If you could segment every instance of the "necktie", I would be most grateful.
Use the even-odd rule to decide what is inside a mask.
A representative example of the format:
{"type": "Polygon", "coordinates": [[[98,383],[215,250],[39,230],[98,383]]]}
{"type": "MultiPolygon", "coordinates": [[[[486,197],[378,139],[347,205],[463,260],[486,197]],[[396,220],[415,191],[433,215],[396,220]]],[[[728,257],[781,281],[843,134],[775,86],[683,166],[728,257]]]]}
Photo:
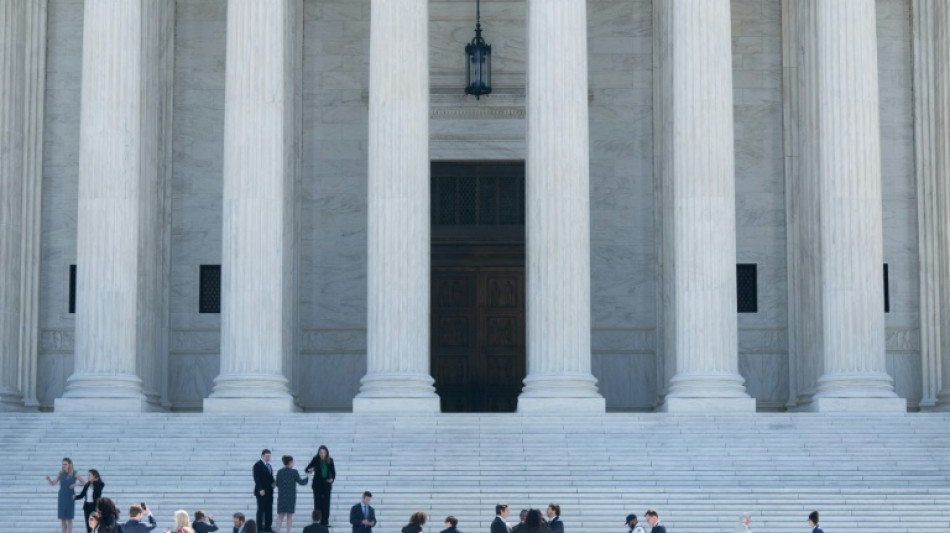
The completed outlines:
{"type": "Polygon", "coordinates": [[[363,503],[362,509],[364,518],[368,519],[368,515],[367,506],[364,504],[363,503]]]}
{"type": "Polygon", "coordinates": [[[266,465],[270,475],[273,475],[272,468],[270,464],[269,463],[265,463],[265,465],[266,465]]]}

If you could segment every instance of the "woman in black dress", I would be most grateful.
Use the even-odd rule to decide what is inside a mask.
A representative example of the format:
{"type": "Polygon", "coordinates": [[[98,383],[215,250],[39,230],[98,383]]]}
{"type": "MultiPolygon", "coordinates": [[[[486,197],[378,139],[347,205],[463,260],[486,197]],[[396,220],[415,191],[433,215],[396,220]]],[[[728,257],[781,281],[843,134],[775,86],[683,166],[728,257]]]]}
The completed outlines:
{"type": "Polygon", "coordinates": [[[101,496],[104,485],[99,473],[96,469],[90,469],[85,483],[81,492],[74,496],[74,500],[83,500],[83,509],[85,518],[87,533],[91,533],[92,531],[89,521],[89,517],[96,509],[96,503],[101,496]]]}
{"type": "Polygon", "coordinates": [[[321,445],[318,449],[317,455],[310,462],[305,469],[308,474],[313,474],[312,486],[314,497],[314,509],[322,512],[321,525],[328,526],[332,486],[333,482],[336,477],[334,462],[329,453],[328,449],[325,445],[321,445]]]}

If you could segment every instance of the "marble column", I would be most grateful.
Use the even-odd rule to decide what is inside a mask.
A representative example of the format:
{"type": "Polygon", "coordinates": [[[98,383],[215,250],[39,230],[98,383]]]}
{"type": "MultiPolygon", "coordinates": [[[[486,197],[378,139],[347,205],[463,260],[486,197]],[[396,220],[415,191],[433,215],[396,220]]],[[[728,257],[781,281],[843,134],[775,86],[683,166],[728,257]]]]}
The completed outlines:
{"type": "Polygon", "coordinates": [[[24,57],[22,49],[25,40],[23,22],[25,3],[12,0],[1,0],[0,5],[0,410],[18,410],[22,405],[22,393],[20,389],[20,358],[19,348],[20,326],[20,268],[22,220],[22,189],[23,127],[24,57]]]}
{"type": "Polygon", "coordinates": [[[439,412],[439,403],[429,371],[430,283],[429,109],[428,58],[428,0],[371,0],[369,97],[368,214],[368,334],[367,374],[362,378],[360,391],[353,401],[353,412],[439,412]]]}
{"type": "Polygon", "coordinates": [[[822,281],[819,295],[822,314],[823,373],[818,379],[816,392],[808,409],[818,411],[906,411],[906,402],[895,395],[891,377],[887,374],[882,280],[883,242],[880,129],[875,4],[874,0],[850,0],[846,2],[815,2],[815,36],[817,56],[817,104],[820,109],[817,124],[817,163],[819,198],[817,224],[817,234],[821,247],[820,269],[822,281]]]}
{"type": "Polygon", "coordinates": [[[818,62],[815,29],[815,3],[796,0],[782,0],[783,56],[786,226],[787,242],[789,361],[789,410],[811,403],[821,373],[823,348],[823,309],[821,305],[821,249],[818,224],[820,199],[818,161],[818,125],[819,110],[816,85],[818,62]]]}
{"type": "Polygon", "coordinates": [[[587,70],[587,21],[585,0],[528,0],[526,121],[527,125],[526,192],[526,264],[527,375],[518,402],[518,412],[554,413],[570,411],[604,412],[606,402],[599,393],[591,369],[589,161],[589,126],[587,70]]]}
{"type": "Polygon", "coordinates": [[[657,170],[662,231],[660,250],[664,286],[663,317],[664,344],[670,381],[661,410],[672,412],[754,412],[756,402],[745,393],[744,382],[738,371],[736,280],[736,240],[730,0],[707,0],[700,2],[657,0],[653,3],[660,22],[656,41],[661,48],[658,76],[667,85],[658,90],[654,101],[662,118],[657,170]]]}
{"type": "Polygon", "coordinates": [[[914,0],[914,24],[916,160],[918,195],[918,230],[920,251],[921,337],[923,380],[922,409],[936,408],[942,411],[950,411],[950,4],[941,0],[914,0]]]}
{"type": "Polygon", "coordinates": [[[168,22],[173,4],[156,0],[87,0],[84,5],[77,256],[77,296],[75,365],[64,396],[55,401],[56,411],[107,410],[129,412],[157,409],[161,393],[153,388],[162,379],[151,374],[165,370],[147,363],[164,356],[157,347],[164,347],[166,303],[167,279],[161,276],[166,255],[167,205],[164,201],[167,175],[161,172],[167,139],[163,136],[171,110],[161,104],[171,87],[156,60],[167,45],[155,28],[173,26],[168,22]],[[149,374],[143,384],[142,374],[149,374]]]}
{"type": "Polygon", "coordinates": [[[228,3],[223,180],[222,327],[221,365],[211,396],[204,401],[204,411],[293,411],[296,407],[285,377],[295,350],[296,208],[296,186],[299,167],[300,124],[299,120],[302,0],[233,0],[228,3]]]}

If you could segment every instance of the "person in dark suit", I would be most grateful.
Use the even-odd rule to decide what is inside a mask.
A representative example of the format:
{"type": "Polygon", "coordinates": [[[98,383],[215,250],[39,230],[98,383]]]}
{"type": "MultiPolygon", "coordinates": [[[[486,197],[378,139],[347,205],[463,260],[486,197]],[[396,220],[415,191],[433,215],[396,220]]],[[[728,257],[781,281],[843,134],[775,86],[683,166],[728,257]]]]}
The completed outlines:
{"type": "Polygon", "coordinates": [[[85,483],[81,492],[74,496],[74,500],[83,500],[83,510],[86,523],[87,533],[91,533],[91,529],[89,525],[89,517],[96,509],[96,503],[101,496],[104,485],[99,473],[96,469],[90,469],[85,483]]]}
{"type": "Polygon", "coordinates": [[[659,518],[657,510],[651,508],[646,511],[644,515],[646,520],[651,527],[651,533],[666,533],[665,526],[662,525],[659,518]]]}
{"type": "Polygon", "coordinates": [[[462,533],[457,528],[458,521],[456,517],[452,515],[450,515],[444,520],[446,528],[439,533],[462,533]]]}
{"type": "Polygon", "coordinates": [[[373,508],[370,504],[372,497],[372,493],[366,490],[362,495],[361,502],[353,506],[350,511],[350,521],[353,533],[371,533],[373,527],[377,525],[376,522],[375,512],[373,508]]]}
{"type": "Polygon", "coordinates": [[[524,527],[528,512],[528,509],[521,509],[519,516],[519,523],[511,527],[511,533],[517,533],[521,531],[524,527]]]}
{"type": "Polygon", "coordinates": [[[492,522],[490,528],[490,533],[509,533],[509,529],[506,520],[510,512],[508,504],[504,503],[498,503],[495,507],[496,517],[492,522]]]}
{"type": "Polygon", "coordinates": [[[244,514],[240,512],[235,512],[233,515],[233,528],[232,533],[243,533],[244,528],[246,519],[244,514]]]}
{"type": "Polygon", "coordinates": [[[317,453],[306,467],[305,470],[308,474],[313,474],[312,486],[314,501],[314,509],[320,510],[322,515],[321,524],[327,527],[329,520],[329,516],[332,488],[332,484],[336,477],[335,465],[333,460],[330,456],[328,449],[325,445],[321,445],[318,449],[317,453]]]}
{"type": "Polygon", "coordinates": [[[823,533],[823,530],[818,526],[819,518],[819,514],[817,510],[813,510],[808,517],[808,524],[812,529],[811,533],[823,533]]]}
{"type": "Polygon", "coordinates": [[[254,492],[257,502],[256,524],[260,527],[262,533],[273,533],[272,527],[273,503],[274,489],[276,486],[272,468],[269,462],[271,457],[271,451],[268,449],[263,449],[261,455],[261,459],[254,465],[253,470],[254,484],[255,482],[254,492]]]}
{"type": "Polygon", "coordinates": [[[195,518],[191,526],[195,533],[209,533],[219,530],[213,519],[213,514],[206,514],[203,510],[195,511],[195,518]]]}
{"type": "Polygon", "coordinates": [[[303,529],[303,533],[329,533],[327,526],[322,524],[322,513],[319,509],[315,509],[312,513],[312,523],[303,529]]]}
{"type": "Polygon", "coordinates": [[[560,508],[559,504],[551,502],[545,511],[549,520],[546,524],[552,533],[564,533],[564,525],[560,518],[560,508]]]}
{"type": "Polygon", "coordinates": [[[121,529],[122,533],[148,533],[155,529],[157,524],[152,514],[147,508],[147,506],[139,505],[131,505],[129,511],[129,520],[122,524],[121,529]],[[148,524],[142,522],[143,514],[147,512],[148,524]]]}

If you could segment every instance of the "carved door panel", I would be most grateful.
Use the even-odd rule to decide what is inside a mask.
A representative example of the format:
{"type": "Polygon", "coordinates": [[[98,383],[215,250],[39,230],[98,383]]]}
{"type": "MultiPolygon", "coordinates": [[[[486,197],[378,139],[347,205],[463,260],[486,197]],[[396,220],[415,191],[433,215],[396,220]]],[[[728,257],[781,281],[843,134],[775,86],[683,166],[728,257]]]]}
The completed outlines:
{"type": "Polygon", "coordinates": [[[477,295],[478,289],[476,270],[457,269],[448,271],[433,270],[431,297],[431,318],[430,345],[432,365],[432,373],[437,391],[441,399],[442,412],[464,412],[473,410],[472,406],[480,402],[480,398],[472,384],[477,382],[480,371],[478,367],[478,341],[477,337],[478,321],[477,295]]]}
{"type": "Polygon", "coordinates": [[[432,371],[437,392],[441,398],[443,412],[511,412],[515,410],[525,372],[524,295],[524,268],[463,268],[433,269],[432,284],[432,329],[431,333],[432,371]]]}

